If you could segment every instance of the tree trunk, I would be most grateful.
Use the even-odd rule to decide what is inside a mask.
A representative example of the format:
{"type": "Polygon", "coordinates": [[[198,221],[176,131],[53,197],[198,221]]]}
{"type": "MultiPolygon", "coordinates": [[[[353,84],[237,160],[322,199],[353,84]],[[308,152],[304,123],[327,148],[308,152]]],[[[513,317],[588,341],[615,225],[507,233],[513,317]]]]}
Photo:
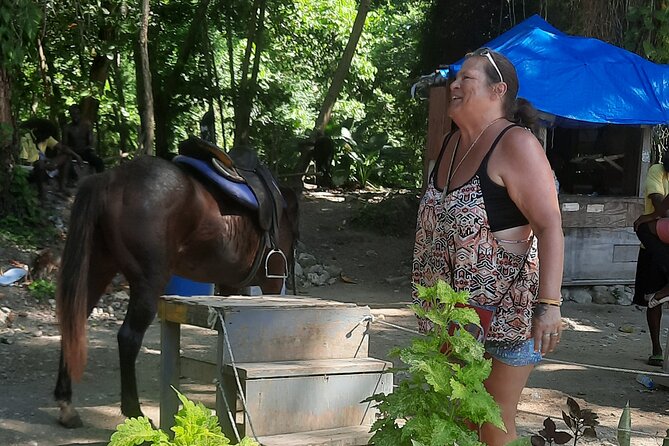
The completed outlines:
{"type": "Polygon", "coordinates": [[[242,66],[242,71],[239,83],[239,87],[235,94],[236,98],[234,110],[235,110],[235,122],[234,141],[233,146],[249,146],[250,142],[250,117],[256,89],[257,78],[262,50],[262,44],[264,29],[264,17],[266,9],[266,0],[260,0],[254,3],[253,15],[250,21],[254,28],[249,27],[249,32],[246,51],[242,66]],[[251,65],[252,48],[255,43],[255,52],[253,52],[253,64],[251,70],[251,77],[248,79],[248,72],[251,65]],[[259,8],[256,19],[256,11],[255,6],[259,8]]]}
{"type": "MultiPolygon", "coordinates": [[[[80,102],[82,120],[86,120],[93,126],[97,121],[100,102],[98,96],[103,93],[105,85],[107,81],[109,73],[110,61],[106,54],[98,54],[93,59],[91,65],[89,78],[93,86],[97,88],[97,94],[84,97],[80,102]]],[[[99,32],[101,42],[108,42],[113,41],[115,30],[111,25],[103,25],[99,32]]]]}
{"type": "Polygon", "coordinates": [[[371,0],[360,0],[356,17],[354,21],[349,39],[334,74],[329,88],[322,105],[311,136],[311,144],[305,144],[302,146],[301,153],[294,170],[297,174],[305,172],[311,160],[311,152],[316,139],[318,135],[323,133],[326,126],[330,119],[333,107],[342,89],[345,79],[349,72],[350,66],[358,43],[363,31],[366,17],[370,7],[371,0]]]}
{"type": "Polygon", "coordinates": [[[11,111],[11,81],[10,76],[6,68],[0,66],[0,170],[0,216],[5,216],[11,207],[10,198],[9,187],[11,180],[12,148],[14,137],[14,124],[11,111]]]}
{"type": "Polygon", "coordinates": [[[113,85],[116,91],[116,96],[119,102],[113,106],[116,119],[115,118],[119,134],[119,149],[121,153],[127,153],[130,136],[129,127],[127,120],[123,112],[127,106],[124,91],[125,91],[124,86],[125,87],[120,66],[120,58],[118,53],[112,66],[112,77],[113,85]]]}
{"type": "Polygon", "coordinates": [[[154,85],[155,131],[156,154],[161,157],[167,157],[169,153],[169,143],[172,137],[171,125],[173,116],[171,109],[171,98],[180,77],[196,43],[198,35],[202,32],[202,24],[204,21],[211,0],[201,0],[193,18],[188,32],[179,51],[179,55],[175,64],[169,75],[166,77],[162,86],[154,85]]]}
{"type": "Polygon", "coordinates": [[[343,53],[338,65],[316,122],[315,129],[315,133],[322,132],[329,121],[336,100],[340,93],[344,83],[345,79],[349,72],[350,67],[358,42],[362,34],[368,11],[369,11],[371,0],[360,0],[360,2],[357,13],[346,48],[343,53]]]}
{"type": "Polygon", "coordinates": [[[142,121],[141,140],[139,144],[142,148],[142,152],[148,155],[152,155],[155,153],[153,145],[154,141],[155,124],[154,117],[154,105],[152,89],[152,77],[149,64],[148,43],[148,30],[150,7],[150,0],[142,0],[141,4],[142,10],[142,18],[139,33],[139,44],[143,91],[142,100],[143,104],[142,111],[142,121]]]}

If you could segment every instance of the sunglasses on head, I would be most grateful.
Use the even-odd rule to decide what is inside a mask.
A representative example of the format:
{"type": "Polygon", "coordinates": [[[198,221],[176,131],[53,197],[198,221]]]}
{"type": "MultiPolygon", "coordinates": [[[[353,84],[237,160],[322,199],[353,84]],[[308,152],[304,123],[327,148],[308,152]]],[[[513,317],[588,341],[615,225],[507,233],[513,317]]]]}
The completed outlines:
{"type": "Polygon", "coordinates": [[[491,64],[495,70],[498,75],[500,80],[499,82],[504,82],[502,74],[492,56],[490,48],[483,48],[476,51],[467,54],[467,56],[478,56],[485,57],[491,64]]]}

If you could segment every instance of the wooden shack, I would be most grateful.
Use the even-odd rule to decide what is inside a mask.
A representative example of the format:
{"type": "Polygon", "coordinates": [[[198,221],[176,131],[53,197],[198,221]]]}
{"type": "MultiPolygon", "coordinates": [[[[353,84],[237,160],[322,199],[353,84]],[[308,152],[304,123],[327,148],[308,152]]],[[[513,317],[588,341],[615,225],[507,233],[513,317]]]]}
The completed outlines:
{"type": "MultiPolygon", "coordinates": [[[[634,220],[643,212],[643,185],[651,158],[651,127],[628,125],[604,125],[569,128],[555,126],[550,115],[542,114],[543,125],[539,134],[560,184],[559,198],[562,214],[562,222],[565,238],[564,285],[594,285],[633,284],[639,247],[639,242],[632,228],[634,220]]],[[[443,85],[430,88],[427,151],[431,154],[438,153],[444,135],[451,126],[445,112],[448,105],[448,87],[443,85]]]]}

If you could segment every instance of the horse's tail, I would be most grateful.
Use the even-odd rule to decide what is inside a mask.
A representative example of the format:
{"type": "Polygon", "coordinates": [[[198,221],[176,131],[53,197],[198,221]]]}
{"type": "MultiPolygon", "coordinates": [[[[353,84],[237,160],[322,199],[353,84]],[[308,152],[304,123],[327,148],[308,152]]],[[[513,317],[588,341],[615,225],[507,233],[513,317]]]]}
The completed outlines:
{"type": "Polygon", "coordinates": [[[86,178],[80,185],[72,208],[68,233],[62,257],[56,296],[56,306],[61,335],[61,346],[64,363],[73,379],[77,382],[82,377],[87,357],[87,348],[88,286],[88,279],[94,231],[103,207],[104,196],[103,191],[106,175],[97,175],[86,178]]]}

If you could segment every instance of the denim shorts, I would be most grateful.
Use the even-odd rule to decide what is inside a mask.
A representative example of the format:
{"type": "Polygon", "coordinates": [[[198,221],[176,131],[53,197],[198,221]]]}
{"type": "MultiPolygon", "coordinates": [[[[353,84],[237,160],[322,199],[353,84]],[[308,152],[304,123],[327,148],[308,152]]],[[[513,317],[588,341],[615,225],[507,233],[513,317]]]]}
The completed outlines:
{"type": "Polygon", "coordinates": [[[505,364],[512,366],[518,366],[534,365],[538,363],[543,359],[540,351],[536,352],[534,350],[534,341],[532,337],[522,343],[513,345],[508,345],[490,342],[485,342],[485,350],[489,355],[505,364]]]}

